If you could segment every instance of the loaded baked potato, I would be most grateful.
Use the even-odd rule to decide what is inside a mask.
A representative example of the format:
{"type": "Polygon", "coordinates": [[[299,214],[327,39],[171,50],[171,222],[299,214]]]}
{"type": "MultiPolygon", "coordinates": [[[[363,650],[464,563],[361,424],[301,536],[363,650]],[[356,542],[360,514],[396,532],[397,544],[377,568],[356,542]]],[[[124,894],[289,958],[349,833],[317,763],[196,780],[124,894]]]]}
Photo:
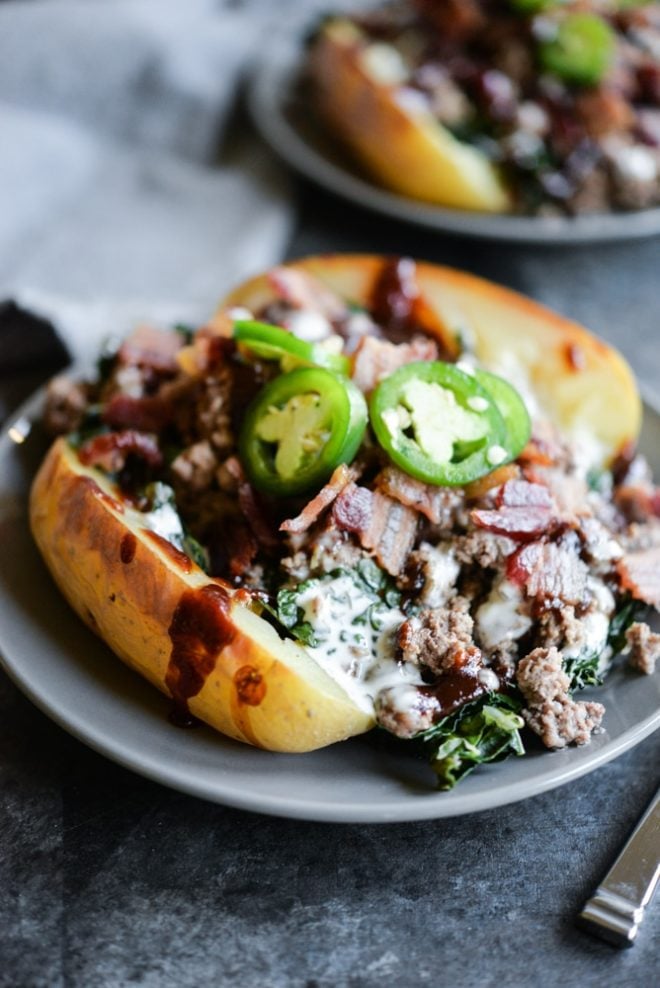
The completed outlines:
{"type": "Polygon", "coordinates": [[[99,381],[53,381],[44,420],[57,437],[33,483],[30,520],[37,544],[60,589],[84,621],[126,662],[173,699],[178,721],[198,718],[231,737],[274,751],[306,752],[379,726],[430,747],[440,784],[448,786],[476,764],[522,750],[519,731],[525,721],[551,747],[585,742],[602,717],[600,705],[573,701],[572,690],[601,676],[613,652],[627,644],[638,667],[650,672],[660,639],[635,617],[637,602],[660,603],[653,561],[658,552],[657,495],[633,451],[640,423],[640,402],[630,370],[620,355],[579,326],[504,288],[452,269],[399,259],[327,255],[280,266],[230,292],[208,324],[195,331],[140,328],[101,363],[99,381]]]}
{"type": "Polygon", "coordinates": [[[487,212],[576,213],[645,208],[660,204],[660,4],[643,2],[531,0],[397,0],[351,16],[327,17],[311,43],[308,65],[312,84],[312,104],[378,183],[406,196],[445,206],[487,212]]]}

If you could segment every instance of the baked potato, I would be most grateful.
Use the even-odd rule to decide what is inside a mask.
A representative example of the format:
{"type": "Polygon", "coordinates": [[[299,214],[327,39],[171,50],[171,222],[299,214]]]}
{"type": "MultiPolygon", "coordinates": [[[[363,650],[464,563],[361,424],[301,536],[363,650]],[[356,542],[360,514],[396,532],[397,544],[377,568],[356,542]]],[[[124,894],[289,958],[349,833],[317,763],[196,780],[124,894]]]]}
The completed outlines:
{"type": "Polygon", "coordinates": [[[310,63],[318,108],[336,134],[340,136],[381,184],[405,196],[453,208],[496,213],[508,212],[511,204],[510,196],[497,170],[481,151],[458,140],[423,107],[398,101],[394,98],[394,86],[381,79],[365,57],[365,39],[357,27],[346,20],[330,21],[323,29],[313,48],[310,63]]]}
{"type": "MultiPolygon", "coordinates": [[[[205,573],[179,545],[151,530],[133,492],[128,494],[120,471],[94,465],[79,438],[57,438],[33,482],[30,501],[31,528],[40,551],[62,593],[83,620],[123,660],[192,715],[232,738],[275,751],[304,752],[368,731],[375,723],[374,704],[361,700],[316,660],[313,649],[277,631],[262,605],[264,596],[253,583],[205,573]]],[[[421,262],[414,267],[416,311],[429,337],[434,337],[443,353],[458,357],[459,337],[469,338],[477,359],[533,394],[544,412],[566,435],[587,436],[595,445],[598,464],[604,466],[636,440],[640,422],[640,402],[631,372],[620,355],[579,326],[520,295],[466,273],[421,262]]],[[[229,293],[208,326],[176,354],[177,365],[161,361],[169,388],[174,366],[199,389],[197,360],[226,352],[233,321],[255,313],[274,312],[291,290],[312,288],[320,309],[350,302],[350,312],[370,310],[376,285],[393,262],[379,257],[327,255],[298,261],[250,280],[229,293]]],[[[140,400],[120,395],[119,407],[141,417],[138,427],[153,430],[154,398],[151,394],[140,400]]],[[[150,354],[150,386],[153,391],[153,345],[128,347],[138,369],[142,366],[134,352],[150,354]]],[[[183,391],[174,404],[179,413],[186,402],[198,409],[199,391],[183,391]]],[[[128,434],[108,432],[119,425],[107,414],[102,438],[128,434]]],[[[238,498],[253,496],[244,479],[239,479],[238,498]]],[[[230,520],[219,536],[229,542],[235,524],[230,520]]],[[[305,527],[283,524],[281,529],[299,533],[305,527]]],[[[241,470],[232,455],[232,470],[241,470]]],[[[332,491],[320,508],[331,503],[332,491]]]]}

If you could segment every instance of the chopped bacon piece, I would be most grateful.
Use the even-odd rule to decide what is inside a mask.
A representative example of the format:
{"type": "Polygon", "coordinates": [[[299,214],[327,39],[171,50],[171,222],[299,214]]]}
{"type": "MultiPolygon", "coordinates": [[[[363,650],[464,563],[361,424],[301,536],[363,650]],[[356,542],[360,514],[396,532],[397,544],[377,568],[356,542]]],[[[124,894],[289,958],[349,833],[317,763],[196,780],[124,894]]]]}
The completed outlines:
{"type": "Polygon", "coordinates": [[[378,490],[422,514],[434,524],[448,527],[452,524],[454,512],[463,504],[463,498],[459,492],[450,488],[430,485],[416,479],[393,466],[387,466],[377,477],[375,483],[378,490]]]}
{"type": "Polygon", "coordinates": [[[529,507],[529,506],[550,508],[554,506],[550,491],[544,485],[528,482],[524,480],[511,480],[504,484],[498,493],[496,501],[498,507],[529,507]]]}
{"type": "Polygon", "coordinates": [[[519,507],[505,507],[495,510],[485,510],[479,509],[473,510],[470,514],[472,521],[478,526],[496,534],[520,540],[526,540],[535,538],[545,533],[551,528],[554,521],[554,516],[550,508],[530,506],[525,508],[519,507]]]}
{"type": "Polygon", "coordinates": [[[651,485],[632,485],[626,484],[617,488],[614,493],[614,502],[618,508],[629,522],[645,523],[654,518],[660,518],[660,489],[651,485]]]}
{"type": "Polygon", "coordinates": [[[245,522],[239,520],[237,524],[232,526],[228,535],[227,544],[229,560],[229,571],[234,580],[240,580],[251,567],[258,553],[259,545],[256,537],[245,522]]]}
{"type": "Polygon", "coordinates": [[[160,330],[148,325],[141,325],[123,342],[118,352],[118,358],[120,363],[126,366],[136,366],[145,367],[161,373],[174,373],[178,368],[177,355],[184,343],[183,336],[174,330],[160,330]]]}
{"type": "Polygon", "coordinates": [[[377,339],[373,336],[364,336],[354,352],[352,377],[355,384],[363,391],[367,393],[374,389],[381,379],[404,365],[414,361],[430,361],[438,358],[438,347],[435,341],[427,337],[416,336],[408,343],[396,344],[377,339]]]}
{"type": "Polygon", "coordinates": [[[279,542],[276,534],[264,510],[259,497],[246,477],[241,464],[237,457],[231,457],[224,462],[224,468],[237,482],[238,499],[239,507],[258,543],[266,550],[274,550],[278,548],[279,542]]]}
{"type": "Polygon", "coordinates": [[[347,307],[343,300],[319,280],[306,272],[289,267],[281,266],[272,269],[268,275],[268,280],[271,287],[281,299],[294,308],[316,312],[321,314],[331,321],[340,319],[345,315],[347,307]]]}
{"type": "Polygon", "coordinates": [[[473,509],[470,516],[473,522],[478,526],[494,533],[523,540],[534,538],[549,531],[557,520],[553,500],[548,489],[539,484],[532,484],[522,480],[511,480],[504,485],[498,493],[496,502],[498,506],[496,510],[473,509]]]}
{"type": "Polygon", "coordinates": [[[350,483],[336,499],[333,508],[333,519],[337,527],[356,533],[363,547],[373,551],[378,563],[391,575],[398,575],[403,571],[405,562],[414,542],[417,528],[417,516],[414,511],[385,495],[350,483]]]}
{"type": "Polygon", "coordinates": [[[118,432],[113,432],[96,436],[84,443],[79,450],[79,460],[86,466],[98,466],[111,473],[121,470],[124,466],[129,455],[135,455],[141,458],[151,467],[157,467],[161,466],[163,459],[155,437],[131,429],[118,432]]]}
{"type": "Polygon", "coordinates": [[[356,466],[348,466],[342,463],[334,471],[329,481],[313,499],[306,505],[298,516],[284,521],[280,526],[280,530],[293,534],[300,534],[308,530],[316,521],[324,510],[330,506],[347,486],[358,479],[360,472],[356,466]]]}
{"type": "Polygon", "coordinates": [[[550,602],[554,601],[575,604],[580,602],[584,596],[588,571],[572,544],[564,544],[533,542],[522,547],[509,558],[507,566],[507,577],[525,590],[529,597],[540,598],[550,602]]]}
{"type": "Polygon", "coordinates": [[[103,410],[102,417],[104,422],[114,428],[123,429],[133,429],[145,432],[158,432],[171,422],[174,416],[175,409],[173,403],[161,394],[141,397],[135,397],[125,394],[115,394],[109,399],[103,410]]]}
{"type": "Polygon", "coordinates": [[[358,534],[367,530],[371,522],[373,507],[373,493],[368,489],[351,482],[336,499],[333,509],[333,520],[339,528],[358,534]]]}
{"type": "Polygon", "coordinates": [[[617,570],[623,587],[631,592],[634,597],[656,608],[660,608],[660,546],[654,546],[647,549],[627,553],[617,564],[617,570]]]}

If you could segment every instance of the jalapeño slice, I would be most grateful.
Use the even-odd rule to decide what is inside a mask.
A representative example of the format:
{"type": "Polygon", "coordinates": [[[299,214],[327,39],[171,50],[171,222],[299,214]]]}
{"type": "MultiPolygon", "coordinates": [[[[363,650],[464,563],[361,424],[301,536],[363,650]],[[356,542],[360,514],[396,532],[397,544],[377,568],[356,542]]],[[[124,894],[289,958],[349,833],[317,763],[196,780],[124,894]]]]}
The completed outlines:
{"type": "Polygon", "coordinates": [[[597,84],[610,68],[615,55],[616,39],[613,30],[605,20],[597,15],[586,12],[575,12],[565,16],[559,23],[556,36],[550,40],[541,42],[539,49],[539,56],[542,67],[569,83],[588,86],[597,84]]]}
{"type": "Polygon", "coordinates": [[[493,396],[475,377],[464,372],[452,364],[436,361],[411,363],[399,369],[380,383],[373,393],[370,404],[370,418],[377,439],[396,465],[415,478],[438,486],[459,486],[464,485],[492,471],[495,467],[512,458],[507,445],[507,431],[504,419],[493,396]]]}
{"type": "Polygon", "coordinates": [[[325,347],[321,344],[313,344],[301,339],[283,328],[254,320],[239,320],[234,323],[234,339],[263,360],[279,360],[283,371],[288,371],[300,366],[320,366],[347,376],[350,366],[348,358],[325,347]]]}
{"type": "Polygon", "coordinates": [[[322,368],[299,368],[276,378],[263,389],[248,408],[240,436],[239,448],[244,467],[252,483],[262,491],[281,496],[300,494],[320,486],[339,464],[350,462],[356,454],[362,441],[367,423],[367,407],[363,395],[352,382],[322,368]]]}
{"type": "Polygon", "coordinates": [[[474,374],[475,378],[491,395],[505,423],[507,431],[507,440],[505,444],[508,452],[507,461],[517,458],[529,441],[531,433],[531,423],[529,414],[521,396],[515,388],[504,379],[490,372],[480,369],[475,369],[474,374]]]}

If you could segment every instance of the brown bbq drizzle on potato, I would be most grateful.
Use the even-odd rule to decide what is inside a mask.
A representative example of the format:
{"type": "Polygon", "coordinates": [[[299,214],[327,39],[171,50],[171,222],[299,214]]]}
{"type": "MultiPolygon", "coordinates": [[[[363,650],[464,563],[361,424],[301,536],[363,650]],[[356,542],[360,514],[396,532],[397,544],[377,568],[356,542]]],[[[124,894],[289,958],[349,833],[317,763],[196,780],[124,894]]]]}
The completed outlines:
{"type": "Polygon", "coordinates": [[[145,535],[159,547],[183,572],[188,573],[192,571],[193,566],[193,562],[187,554],[178,548],[171,542],[156,532],[149,530],[145,530],[145,535]]]}
{"type": "Polygon", "coordinates": [[[128,532],[121,538],[120,549],[120,559],[123,564],[127,565],[131,563],[135,556],[137,548],[137,538],[133,533],[128,532]]]}
{"type": "Polygon", "coordinates": [[[173,646],[165,678],[165,683],[175,703],[177,723],[185,722],[189,717],[188,701],[200,692],[215,666],[219,654],[235,637],[236,629],[229,617],[231,598],[227,591],[219,585],[210,584],[199,589],[184,591],[174,612],[168,633],[173,646]]]}

